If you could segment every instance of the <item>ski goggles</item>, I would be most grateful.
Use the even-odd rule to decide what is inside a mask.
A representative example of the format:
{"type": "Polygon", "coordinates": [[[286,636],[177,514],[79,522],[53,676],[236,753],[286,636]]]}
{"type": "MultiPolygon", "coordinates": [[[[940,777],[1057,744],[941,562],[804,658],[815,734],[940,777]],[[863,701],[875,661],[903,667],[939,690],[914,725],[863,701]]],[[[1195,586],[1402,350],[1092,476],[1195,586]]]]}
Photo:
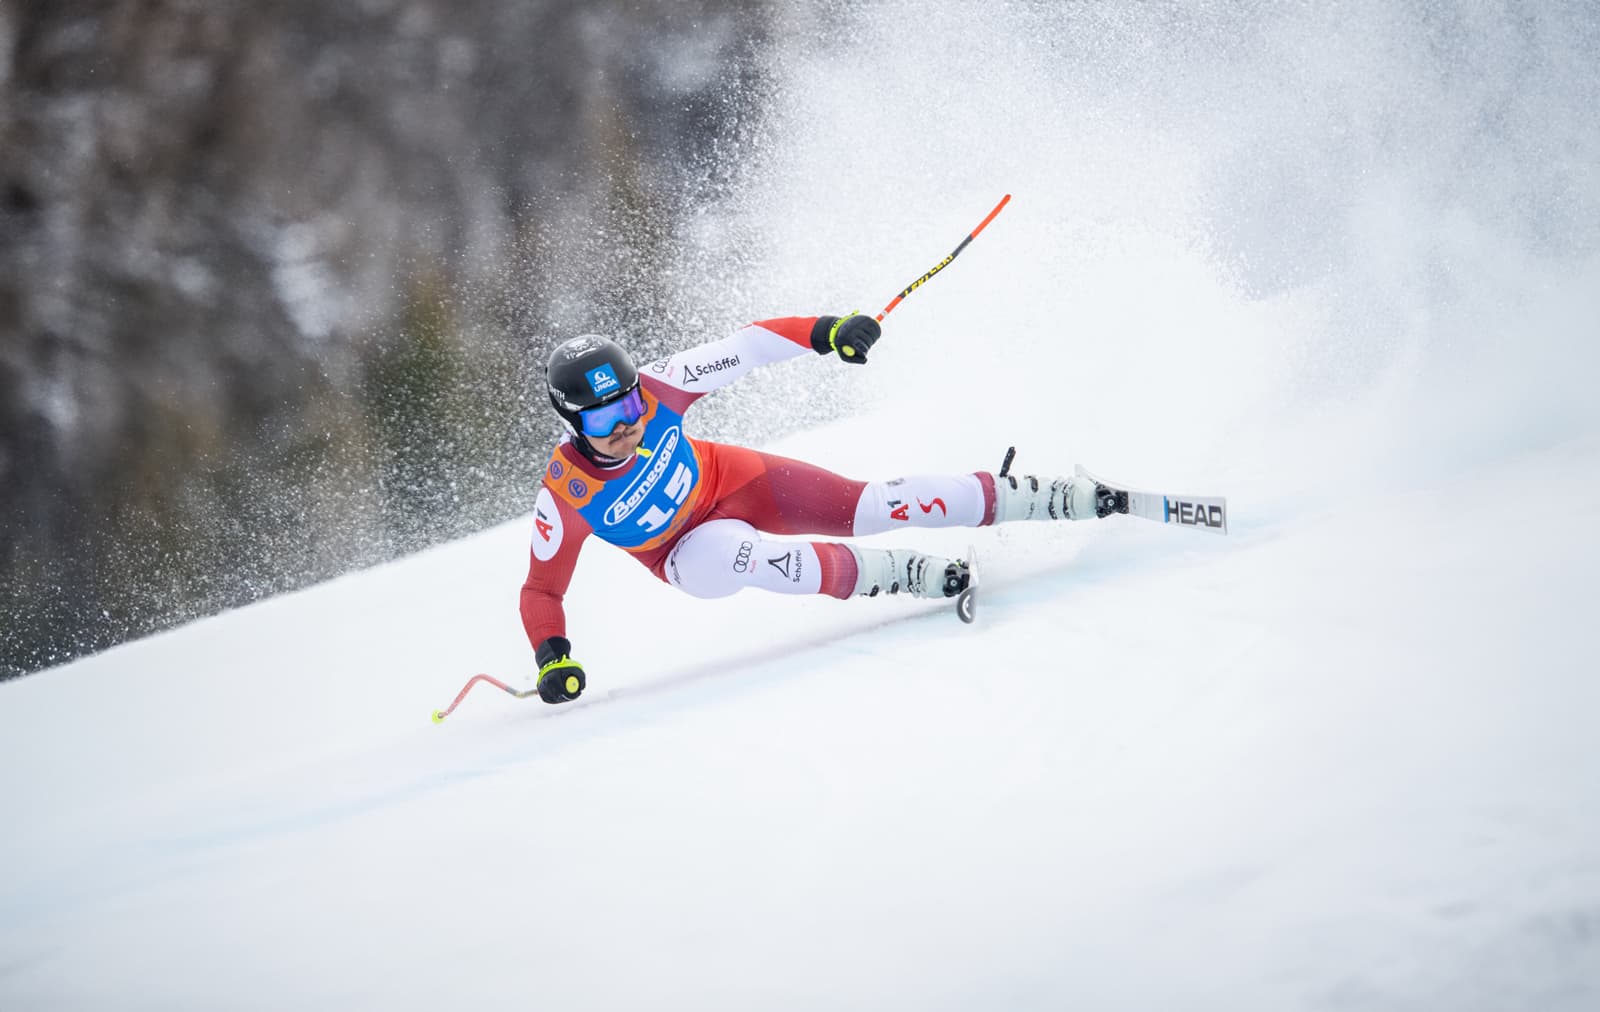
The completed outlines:
{"type": "Polygon", "coordinates": [[[585,436],[593,438],[608,438],[618,424],[633,425],[644,415],[646,409],[640,388],[636,386],[620,399],[604,405],[579,411],[581,430],[585,436]]]}

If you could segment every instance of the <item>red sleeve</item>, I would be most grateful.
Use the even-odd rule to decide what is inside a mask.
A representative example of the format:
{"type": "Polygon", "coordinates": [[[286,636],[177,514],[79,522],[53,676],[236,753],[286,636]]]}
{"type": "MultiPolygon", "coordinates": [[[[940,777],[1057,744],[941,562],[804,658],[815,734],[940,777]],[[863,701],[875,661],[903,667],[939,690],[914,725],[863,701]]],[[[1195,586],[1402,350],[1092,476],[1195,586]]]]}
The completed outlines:
{"type": "Polygon", "coordinates": [[[814,316],[806,317],[787,317],[758,321],[753,324],[777,334],[806,349],[816,350],[812,342],[812,332],[819,317],[814,316]]]}
{"type": "Polygon", "coordinates": [[[531,645],[535,648],[550,636],[567,636],[562,601],[571,579],[582,544],[591,532],[588,522],[572,507],[559,497],[545,484],[541,488],[535,507],[529,571],[520,593],[520,611],[523,624],[531,645]]]}

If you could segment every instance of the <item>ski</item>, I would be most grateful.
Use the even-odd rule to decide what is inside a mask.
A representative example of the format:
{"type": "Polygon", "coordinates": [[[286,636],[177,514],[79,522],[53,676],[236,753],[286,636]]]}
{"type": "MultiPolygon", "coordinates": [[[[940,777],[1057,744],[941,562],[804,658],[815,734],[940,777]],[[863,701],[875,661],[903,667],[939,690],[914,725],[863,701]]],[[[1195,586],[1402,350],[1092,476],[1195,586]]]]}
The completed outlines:
{"type": "Polygon", "coordinates": [[[1125,513],[1158,523],[1178,525],[1225,535],[1227,531],[1227,510],[1225,497],[1187,495],[1153,492],[1135,489],[1123,484],[1098,477],[1079,464],[1075,473],[1109,489],[1116,496],[1110,502],[1110,512],[1125,513]]]}
{"type": "Polygon", "coordinates": [[[965,564],[968,576],[967,586],[958,594],[956,601],[956,612],[962,622],[971,624],[974,620],[979,579],[975,547],[969,546],[965,564]]]}

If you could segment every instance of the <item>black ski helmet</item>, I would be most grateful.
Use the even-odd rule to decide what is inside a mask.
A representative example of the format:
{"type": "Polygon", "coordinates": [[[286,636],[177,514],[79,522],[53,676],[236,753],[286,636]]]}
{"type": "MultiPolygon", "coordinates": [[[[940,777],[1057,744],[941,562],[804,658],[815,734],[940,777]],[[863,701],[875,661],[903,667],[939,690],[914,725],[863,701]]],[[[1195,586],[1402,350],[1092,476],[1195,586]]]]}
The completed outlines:
{"type": "Polygon", "coordinates": [[[623,398],[639,385],[638,371],[630,355],[615,342],[601,335],[587,334],[573,338],[557,346],[551,354],[547,369],[547,386],[552,405],[572,433],[581,437],[582,428],[579,412],[601,406],[623,398]]]}

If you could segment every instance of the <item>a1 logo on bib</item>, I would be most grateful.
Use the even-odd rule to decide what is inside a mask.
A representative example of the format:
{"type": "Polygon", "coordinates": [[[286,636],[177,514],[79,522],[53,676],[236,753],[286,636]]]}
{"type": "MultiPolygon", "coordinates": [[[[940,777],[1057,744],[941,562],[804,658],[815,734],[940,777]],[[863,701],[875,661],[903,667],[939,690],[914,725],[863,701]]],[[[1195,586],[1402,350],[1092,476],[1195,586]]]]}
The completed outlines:
{"type": "Polygon", "coordinates": [[[598,396],[603,396],[620,388],[620,383],[611,364],[605,364],[586,372],[586,377],[594,394],[598,396]]]}

